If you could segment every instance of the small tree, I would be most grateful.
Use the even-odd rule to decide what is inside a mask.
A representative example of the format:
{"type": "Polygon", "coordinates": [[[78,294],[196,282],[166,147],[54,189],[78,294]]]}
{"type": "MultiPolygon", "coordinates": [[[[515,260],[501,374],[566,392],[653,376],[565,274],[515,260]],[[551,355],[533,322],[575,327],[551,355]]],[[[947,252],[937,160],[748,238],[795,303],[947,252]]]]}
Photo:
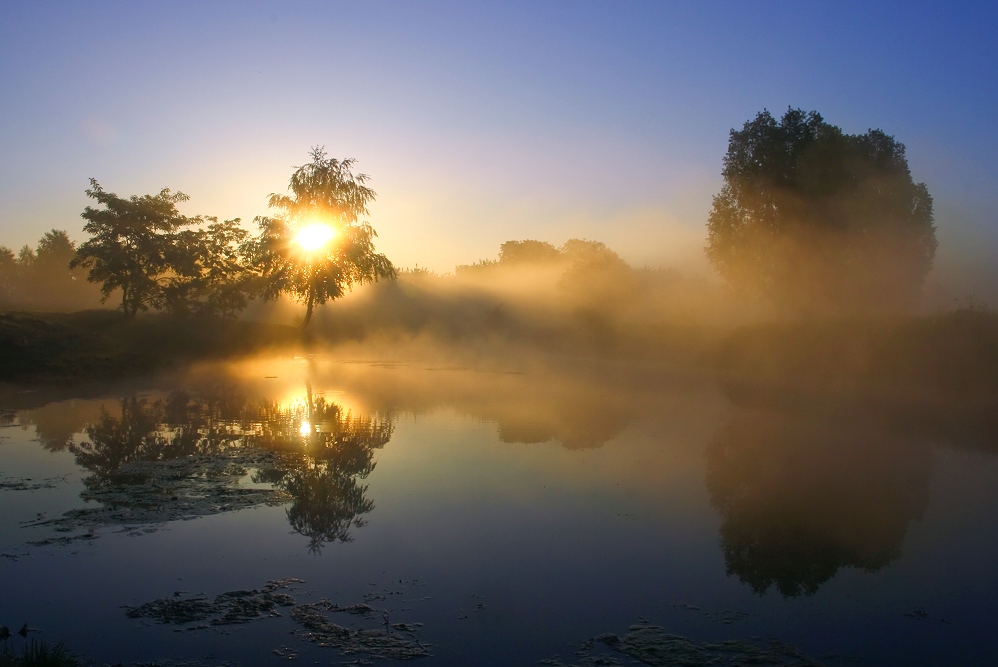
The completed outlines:
{"type": "Polygon", "coordinates": [[[878,129],[852,136],[825,122],[819,113],[790,109],[778,123],[767,110],[745,124],[741,131],[732,130],[723,170],[724,184],[709,213],[707,254],[712,264],[730,284],[746,291],[764,295],[796,311],[860,311],[883,307],[904,307],[913,303],[932,264],[937,244],[933,223],[932,200],[924,183],[913,183],[902,144],[878,129]]]}
{"type": "Polygon", "coordinates": [[[188,199],[187,195],[164,188],[156,195],[133,196],[125,199],[103,190],[95,179],[90,179],[91,187],[85,192],[89,197],[96,200],[101,208],[87,206],[81,215],[87,222],[83,229],[92,237],[79,246],[70,267],[82,266],[90,270],[87,278],[90,282],[101,283],[102,302],[107,300],[115,289],[122,289],[121,309],[130,317],[157,304],[161,297],[161,284],[165,271],[169,268],[171,235],[179,229],[195,221],[178,213],[176,205],[188,199]]]}
{"type": "Polygon", "coordinates": [[[271,194],[268,205],[279,212],[275,217],[257,217],[259,235],[244,245],[244,250],[258,277],[257,291],[267,300],[286,294],[307,305],[303,326],[308,327],[315,306],[341,297],[356,285],[373,282],[383,278],[394,279],[396,274],[393,264],[382,254],[376,253],[373,241],[377,234],[369,223],[360,221],[360,217],[368,214],[368,205],[377,194],[366,185],[367,175],[352,173],[353,159],[338,160],[327,157],[323,149],[316,146],[310,154],[313,161],[294,170],[289,183],[290,195],[271,194]]]}

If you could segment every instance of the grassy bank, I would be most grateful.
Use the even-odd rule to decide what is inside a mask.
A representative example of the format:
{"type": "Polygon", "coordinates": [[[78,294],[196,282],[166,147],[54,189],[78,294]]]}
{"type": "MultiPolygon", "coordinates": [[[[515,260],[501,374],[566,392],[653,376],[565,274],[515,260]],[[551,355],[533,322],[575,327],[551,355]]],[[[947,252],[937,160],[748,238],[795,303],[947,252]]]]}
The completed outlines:
{"type": "Polygon", "coordinates": [[[829,388],[902,387],[912,390],[942,391],[957,396],[998,392],[998,314],[987,311],[961,310],[931,317],[889,319],[821,320],[762,325],[740,329],[724,341],[718,353],[719,368],[728,375],[767,384],[817,385],[829,388]]]}
{"type": "Polygon", "coordinates": [[[725,392],[738,405],[770,408],[815,416],[844,417],[853,422],[871,421],[894,432],[990,451],[998,450],[998,314],[983,310],[962,310],[930,317],[781,323],[744,328],[732,334],[717,350],[717,366],[725,392]]]}
{"type": "Polygon", "coordinates": [[[0,313],[0,381],[38,383],[118,378],[151,371],[197,359],[227,357],[279,346],[293,346],[302,342],[300,329],[288,326],[207,318],[181,319],[159,314],[128,318],[115,311],[94,310],[74,313],[0,313]]]}

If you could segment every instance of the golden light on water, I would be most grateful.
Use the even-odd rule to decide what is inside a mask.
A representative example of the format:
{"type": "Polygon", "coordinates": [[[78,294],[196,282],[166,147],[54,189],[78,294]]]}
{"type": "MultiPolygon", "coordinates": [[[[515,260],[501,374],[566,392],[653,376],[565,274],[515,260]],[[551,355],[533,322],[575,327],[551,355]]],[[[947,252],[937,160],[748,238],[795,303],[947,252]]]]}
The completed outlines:
{"type": "Polygon", "coordinates": [[[312,432],[312,425],[307,421],[303,421],[300,426],[299,431],[301,436],[305,437],[310,435],[312,432]]]}
{"type": "Polygon", "coordinates": [[[302,227],[294,240],[307,252],[314,252],[323,248],[335,237],[336,233],[335,229],[327,224],[319,222],[315,222],[302,227]]]}

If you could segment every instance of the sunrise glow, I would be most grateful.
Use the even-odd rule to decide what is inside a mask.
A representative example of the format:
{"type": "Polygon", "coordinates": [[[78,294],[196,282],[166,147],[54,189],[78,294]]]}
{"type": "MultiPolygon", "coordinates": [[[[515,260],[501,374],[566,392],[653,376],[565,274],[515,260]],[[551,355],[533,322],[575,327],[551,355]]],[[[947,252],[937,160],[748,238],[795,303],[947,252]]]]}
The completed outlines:
{"type": "Polygon", "coordinates": [[[301,228],[295,239],[296,243],[303,249],[308,252],[314,252],[320,250],[330,243],[336,234],[335,230],[330,225],[316,221],[301,228]]]}

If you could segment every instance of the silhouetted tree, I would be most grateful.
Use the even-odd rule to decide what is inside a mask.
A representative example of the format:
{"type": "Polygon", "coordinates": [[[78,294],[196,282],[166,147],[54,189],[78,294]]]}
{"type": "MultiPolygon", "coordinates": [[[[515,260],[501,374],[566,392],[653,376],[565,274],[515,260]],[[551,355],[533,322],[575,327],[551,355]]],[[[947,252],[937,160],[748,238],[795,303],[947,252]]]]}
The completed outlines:
{"type": "Polygon", "coordinates": [[[18,266],[17,259],[12,250],[5,246],[0,246],[0,303],[6,304],[10,303],[13,299],[18,277],[18,266]]]}
{"type": "Polygon", "coordinates": [[[233,317],[246,307],[249,287],[248,276],[240,250],[249,234],[239,226],[239,219],[218,222],[216,217],[205,218],[208,226],[182,230],[175,234],[166,253],[171,271],[162,292],[162,306],[177,315],[202,315],[224,317],[233,317]]]}
{"type": "Polygon", "coordinates": [[[522,241],[510,241],[503,243],[500,247],[499,261],[504,264],[519,263],[541,263],[557,261],[562,257],[561,251],[549,243],[533,240],[524,240],[522,241]]]}
{"type": "Polygon", "coordinates": [[[852,136],[825,122],[819,113],[790,108],[778,122],[765,110],[738,131],[732,129],[723,168],[724,185],[714,200],[708,223],[708,257],[715,268],[732,286],[767,296],[793,310],[866,310],[871,308],[908,306],[914,301],[932,264],[937,244],[933,222],[932,200],[924,183],[913,183],[903,145],[879,129],[852,136]]]}
{"type": "Polygon", "coordinates": [[[76,256],[75,243],[70,240],[66,231],[53,229],[43,235],[36,247],[31,264],[24,269],[25,277],[22,292],[26,300],[40,307],[80,309],[97,303],[97,289],[89,284],[86,277],[86,271],[81,267],[69,267],[76,256]]]}
{"type": "Polygon", "coordinates": [[[327,157],[322,148],[316,147],[311,152],[311,162],[296,169],[288,182],[290,195],[270,194],[269,206],[280,211],[275,217],[257,217],[259,235],[243,246],[259,278],[258,291],[268,301],[286,293],[307,306],[303,326],[308,326],[314,307],[341,297],[356,285],[373,282],[383,278],[393,279],[396,274],[393,264],[382,254],[376,253],[373,241],[377,234],[369,223],[360,221],[360,216],[368,214],[368,205],[377,194],[366,185],[367,175],[352,173],[353,159],[338,160],[327,157]],[[319,247],[306,249],[295,242],[302,228],[314,224],[327,225],[332,231],[331,241],[319,247]]]}
{"type": "Polygon", "coordinates": [[[195,221],[178,213],[176,205],[188,199],[187,195],[164,188],[156,195],[133,196],[125,199],[103,190],[95,179],[91,179],[87,195],[98,202],[99,208],[87,206],[81,215],[87,222],[83,229],[92,237],[79,246],[71,267],[81,266],[89,269],[87,280],[101,284],[102,301],[106,301],[115,289],[122,289],[121,309],[130,316],[157,304],[161,297],[161,282],[170,264],[169,253],[172,233],[195,221]]]}

